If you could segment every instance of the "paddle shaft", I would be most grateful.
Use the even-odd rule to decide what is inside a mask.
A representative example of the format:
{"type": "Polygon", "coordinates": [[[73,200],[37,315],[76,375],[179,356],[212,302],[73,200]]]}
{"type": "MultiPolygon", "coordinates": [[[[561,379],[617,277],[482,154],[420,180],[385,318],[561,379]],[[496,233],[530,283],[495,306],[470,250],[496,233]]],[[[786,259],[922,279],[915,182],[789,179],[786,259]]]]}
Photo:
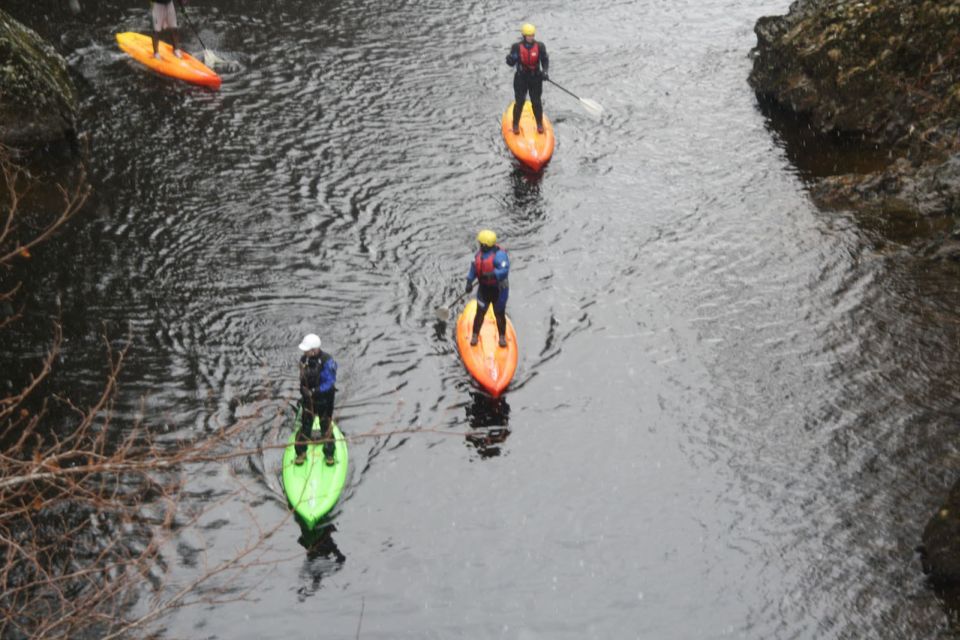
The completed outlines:
{"type": "Polygon", "coordinates": [[[552,80],[548,79],[547,81],[578,100],[582,100],[580,97],[552,80]]]}
{"type": "Polygon", "coordinates": [[[468,292],[464,290],[451,302],[449,306],[451,307],[462,299],[468,292]]]}
{"type": "Polygon", "coordinates": [[[187,12],[184,4],[182,0],[178,0],[178,3],[183,14],[188,24],[194,32],[200,42],[202,47],[206,52],[207,48],[203,42],[198,30],[194,25],[187,12]]]}

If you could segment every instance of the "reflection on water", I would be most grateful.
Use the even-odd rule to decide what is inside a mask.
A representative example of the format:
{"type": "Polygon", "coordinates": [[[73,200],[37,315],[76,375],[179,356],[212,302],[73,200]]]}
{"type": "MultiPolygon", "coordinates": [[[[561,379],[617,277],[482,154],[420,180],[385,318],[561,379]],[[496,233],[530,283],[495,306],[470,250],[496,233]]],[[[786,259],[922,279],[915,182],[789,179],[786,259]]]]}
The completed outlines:
{"type": "MultiPolygon", "coordinates": [[[[294,530],[270,540],[278,556],[297,559],[243,577],[261,588],[258,601],[175,611],[167,622],[171,636],[294,637],[305,621],[338,638],[355,635],[357,607],[342,606],[337,594],[367,602],[363,637],[621,637],[625,628],[641,637],[916,638],[948,633],[942,608],[921,577],[912,552],[922,523],[959,473],[956,455],[960,313],[955,266],[906,260],[900,246],[924,223],[908,219],[893,227],[811,207],[802,179],[876,156],[821,146],[808,167],[760,110],[746,81],[757,16],[786,11],[786,0],[585,3],[559,0],[534,19],[551,51],[556,80],[607,107],[602,122],[593,121],[567,96],[545,89],[544,108],[554,122],[559,145],[549,166],[533,176],[514,164],[500,137],[499,116],[513,95],[503,53],[516,36],[516,6],[479,2],[314,2],[204,1],[191,14],[243,68],[225,70],[223,90],[213,95],[135,70],[113,44],[112,33],[149,25],[146,5],[101,0],[73,20],[58,3],[9,2],[56,41],[80,79],[96,210],[36,259],[34,290],[61,294],[65,327],[61,386],[100,388],[103,323],[134,339],[114,417],[117,427],[139,418],[187,438],[261,409],[266,417],[299,395],[291,351],[305,333],[317,331],[340,365],[338,408],[350,430],[352,475],[333,521],[351,549],[348,566],[329,532],[297,544],[294,530]],[[479,228],[495,228],[512,257],[510,314],[521,343],[520,376],[498,402],[474,390],[457,354],[449,322],[437,322],[433,311],[459,295],[479,228]],[[299,617],[282,608],[298,589],[315,596],[299,617]]],[[[227,472],[214,463],[188,478],[194,496],[231,494],[239,479],[254,486],[223,506],[232,524],[203,532],[206,549],[231,549],[248,526],[247,509],[265,524],[290,517],[276,484],[285,425],[244,430],[242,446],[264,451],[262,464],[227,472]]],[[[22,344],[35,345],[58,312],[51,305],[19,329],[22,344]]],[[[171,564],[173,581],[189,577],[189,567],[171,564]]],[[[186,30],[187,51],[202,50],[186,30]]]]}
{"type": "Polygon", "coordinates": [[[342,553],[333,538],[336,528],[333,524],[320,524],[311,531],[301,525],[301,534],[297,542],[306,549],[306,558],[299,573],[303,584],[296,590],[298,602],[302,602],[313,595],[320,589],[322,581],[329,578],[341,570],[346,560],[346,556],[342,553]]]}
{"type": "Polygon", "coordinates": [[[760,103],[761,111],[765,116],[770,132],[784,148],[791,162],[798,170],[800,176],[806,180],[849,173],[869,173],[883,170],[895,159],[889,150],[863,141],[859,135],[826,135],[816,132],[807,120],[766,101],[760,103]]]}
{"type": "Polygon", "coordinates": [[[493,398],[488,395],[478,391],[470,391],[472,402],[467,405],[465,409],[468,422],[472,430],[465,437],[467,443],[476,449],[481,458],[489,458],[501,455],[503,444],[511,433],[509,426],[510,407],[505,396],[493,398]]]}

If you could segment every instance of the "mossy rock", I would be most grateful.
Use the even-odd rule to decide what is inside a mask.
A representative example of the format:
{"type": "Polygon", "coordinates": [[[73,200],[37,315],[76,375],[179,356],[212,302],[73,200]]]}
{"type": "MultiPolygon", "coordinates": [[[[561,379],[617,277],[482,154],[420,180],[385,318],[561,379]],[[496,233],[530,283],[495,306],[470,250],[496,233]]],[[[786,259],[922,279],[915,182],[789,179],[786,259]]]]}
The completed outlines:
{"type": "Polygon", "coordinates": [[[66,61],[40,36],[0,10],[0,143],[18,147],[26,147],[68,139],[75,133],[77,116],[77,93],[68,73],[66,61]]]}
{"type": "Polygon", "coordinates": [[[960,211],[960,79],[960,0],[795,0],[786,15],[760,18],[756,24],[757,47],[752,50],[753,66],[748,79],[762,107],[794,115],[797,123],[827,140],[840,137],[857,141],[865,147],[883,151],[890,162],[884,167],[846,170],[835,166],[835,175],[818,180],[810,192],[816,204],[830,208],[849,208],[884,212],[895,218],[904,210],[927,216],[957,216],[960,211]]]}
{"type": "Polygon", "coordinates": [[[753,53],[754,63],[749,80],[761,99],[770,100],[809,118],[819,131],[863,134],[880,144],[905,146],[911,141],[904,135],[912,129],[922,131],[935,127],[945,118],[960,117],[960,101],[954,99],[953,89],[960,72],[960,0],[925,1],[901,0],[846,1],[842,0],[797,0],[785,16],[759,18],[756,25],[757,46],[753,53]],[[792,79],[802,76],[810,79],[806,90],[798,96],[792,79]]]}

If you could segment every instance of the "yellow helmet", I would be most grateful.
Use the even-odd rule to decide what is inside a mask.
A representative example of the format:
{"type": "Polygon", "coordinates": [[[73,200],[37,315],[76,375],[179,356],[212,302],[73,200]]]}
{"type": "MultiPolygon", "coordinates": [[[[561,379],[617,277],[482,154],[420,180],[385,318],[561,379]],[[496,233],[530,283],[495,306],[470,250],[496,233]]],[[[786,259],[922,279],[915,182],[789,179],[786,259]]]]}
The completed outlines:
{"type": "Polygon", "coordinates": [[[530,23],[524,23],[521,27],[521,34],[524,36],[534,36],[536,32],[535,26],[530,23]]]}
{"type": "Polygon", "coordinates": [[[493,247],[496,243],[497,237],[494,231],[487,229],[480,231],[477,236],[477,242],[481,245],[489,247],[493,247]]]}

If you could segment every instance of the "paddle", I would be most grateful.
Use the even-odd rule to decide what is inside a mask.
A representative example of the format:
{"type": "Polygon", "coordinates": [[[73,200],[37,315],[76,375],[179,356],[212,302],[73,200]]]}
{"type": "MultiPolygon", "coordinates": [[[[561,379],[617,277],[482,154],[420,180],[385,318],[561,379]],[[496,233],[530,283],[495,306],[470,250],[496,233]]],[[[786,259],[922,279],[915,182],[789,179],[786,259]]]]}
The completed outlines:
{"type": "Polygon", "coordinates": [[[450,306],[451,307],[462,299],[468,292],[463,290],[449,305],[436,308],[435,312],[438,319],[445,322],[449,319],[451,312],[450,306]]]}
{"type": "Polygon", "coordinates": [[[182,0],[178,0],[177,2],[188,24],[194,32],[204,50],[204,64],[209,67],[213,67],[218,63],[224,63],[225,61],[217,56],[210,50],[206,46],[203,42],[199,32],[194,25],[187,12],[184,4],[182,0]]]}
{"type": "Polygon", "coordinates": [[[587,111],[592,115],[599,117],[603,114],[603,107],[598,103],[590,99],[580,97],[552,80],[548,79],[547,81],[578,100],[587,111]]]}

